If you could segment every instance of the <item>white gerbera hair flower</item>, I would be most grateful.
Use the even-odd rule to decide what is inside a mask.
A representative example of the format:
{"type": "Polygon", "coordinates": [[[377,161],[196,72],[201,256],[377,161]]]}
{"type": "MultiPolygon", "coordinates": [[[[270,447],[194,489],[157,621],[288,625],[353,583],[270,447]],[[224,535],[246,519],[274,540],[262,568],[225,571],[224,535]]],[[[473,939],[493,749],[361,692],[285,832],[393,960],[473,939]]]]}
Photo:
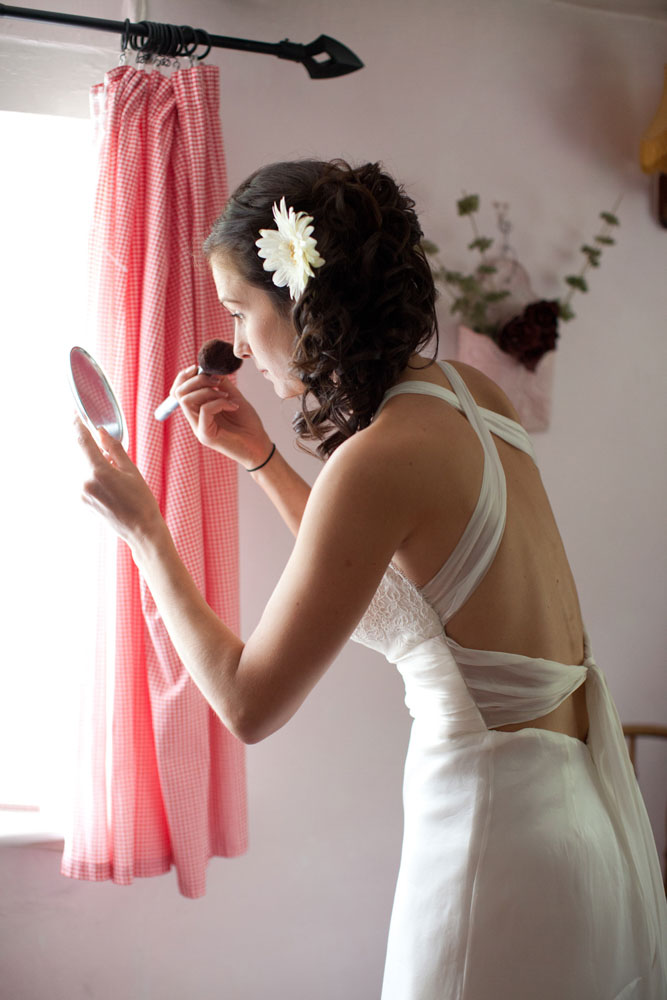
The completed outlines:
{"type": "Polygon", "coordinates": [[[301,296],[310,278],[314,276],[313,268],[321,267],[325,262],[318,252],[316,241],[313,236],[313,218],[303,212],[295,213],[293,207],[287,209],[284,196],[279,205],[273,204],[273,214],[278,230],[260,229],[260,239],[256,241],[259,257],[264,259],[264,269],[273,273],[272,282],[279,287],[288,286],[291,298],[295,301],[301,296]]]}

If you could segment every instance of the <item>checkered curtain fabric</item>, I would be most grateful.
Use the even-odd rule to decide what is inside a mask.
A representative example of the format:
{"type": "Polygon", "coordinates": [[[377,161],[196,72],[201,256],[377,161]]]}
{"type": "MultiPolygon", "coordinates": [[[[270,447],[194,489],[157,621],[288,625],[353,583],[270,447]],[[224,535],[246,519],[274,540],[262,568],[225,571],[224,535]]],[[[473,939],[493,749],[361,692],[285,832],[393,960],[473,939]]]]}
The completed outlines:
{"type": "MultiPolygon", "coordinates": [[[[195,361],[200,344],[213,337],[231,338],[207,265],[199,257],[202,242],[227,197],[219,108],[218,68],[209,65],[175,71],[169,78],[128,67],[114,68],[91,93],[92,115],[99,145],[99,172],[90,254],[92,312],[98,325],[98,354],[127,416],[127,449],[155,493],[184,562],[210,605],[230,627],[238,630],[238,562],[236,465],[198,444],[180,413],[161,424],[152,417],[156,405],[167,395],[177,370],[195,361]]],[[[137,572],[128,549],[121,543],[117,551],[115,611],[101,615],[95,671],[90,676],[81,728],[80,767],[72,833],[66,840],[62,872],[71,877],[128,884],[136,877],[158,875],[175,866],[181,894],[193,898],[204,894],[207,862],[212,855],[236,856],[247,846],[245,766],[244,748],[217,719],[178,659],[149,592],[137,572]]]]}

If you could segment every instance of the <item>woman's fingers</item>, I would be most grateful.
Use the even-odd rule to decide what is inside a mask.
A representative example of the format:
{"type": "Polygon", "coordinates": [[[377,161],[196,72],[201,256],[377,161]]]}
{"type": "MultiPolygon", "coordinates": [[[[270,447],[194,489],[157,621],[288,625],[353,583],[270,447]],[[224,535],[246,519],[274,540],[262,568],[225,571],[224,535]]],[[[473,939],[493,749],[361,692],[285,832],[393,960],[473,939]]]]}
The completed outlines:
{"type": "Polygon", "coordinates": [[[88,462],[88,471],[82,486],[82,499],[107,521],[114,530],[131,545],[134,539],[140,537],[161,519],[158,505],[148,485],[130,458],[120,442],[112,437],[102,428],[97,429],[100,445],[95,441],[95,437],[78,418],[76,422],[78,442],[88,462]]]}
{"type": "Polygon", "coordinates": [[[118,467],[134,468],[134,466],[122,445],[118,440],[114,438],[102,427],[97,428],[96,432],[99,438],[99,444],[95,439],[92,433],[77,414],[75,421],[75,426],[77,430],[77,439],[93,470],[101,469],[109,464],[109,460],[118,467]]]}
{"type": "Polygon", "coordinates": [[[241,393],[227,376],[200,372],[197,366],[191,366],[178,373],[171,387],[170,395],[180,400],[194,391],[204,388],[218,388],[226,392],[233,398],[243,398],[241,393]]]}
{"type": "Polygon", "coordinates": [[[190,391],[185,395],[180,396],[179,401],[188,409],[196,412],[200,406],[212,401],[220,401],[226,404],[226,407],[230,409],[238,409],[238,403],[232,401],[228,392],[215,386],[208,386],[190,391]]]}
{"type": "Polygon", "coordinates": [[[192,365],[178,372],[169,392],[171,396],[176,396],[176,390],[183,386],[188,381],[198,376],[198,365],[192,365]]]}
{"type": "Polygon", "coordinates": [[[88,495],[96,495],[99,491],[99,486],[101,482],[108,478],[112,468],[122,472],[137,472],[136,467],[127,454],[121,443],[114,438],[102,427],[95,429],[99,439],[99,444],[94,436],[78,416],[74,422],[77,429],[77,440],[88,462],[89,468],[89,474],[84,486],[84,498],[88,495]]]}
{"type": "Polygon", "coordinates": [[[219,383],[223,377],[219,375],[210,375],[200,371],[196,365],[182,370],[177,375],[173,383],[169,394],[179,399],[184,395],[192,391],[197,388],[214,385],[219,383]]]}
{"type": "Polygon", "coordinates": [[[233,425],[224,428],[218,424],[217,417],[224,413],[237,412],[238,405],[227,398],[219,397],[203,401],[199,407],[196,418],[196,430],[200,440],[207,441],[211,440],[217,436],[219,431],[226,429],[233,432],[233,425]]]}
{"type": "Polygon", "coordinates": [[[104,453],[91,432],[81,419],[77,416],[74,421],[77,433],[77,441],[86,460],[88,468],[85,479],[82,484],[81,497],[85,503],[94,506],[102,494],[101,486],[110,464],[110,460],[104,453]]]}
{"type": "Polygon", "coordinates": [[[77,442],[88,461],[92,469],[100,467],[100,464],[106,461],[98,445],[90,431],[80,417],[76,415],[74,420],[74,424],[76,429],[77,442]]]}
{"type": "Polygon", "coordinates": [[[131,460],[121,442],[110,435],[104,427],[97,428],[97,431],[105,457],[110,460],[113,465],[120,469],[134,469],[135,465],[131,460]]]}

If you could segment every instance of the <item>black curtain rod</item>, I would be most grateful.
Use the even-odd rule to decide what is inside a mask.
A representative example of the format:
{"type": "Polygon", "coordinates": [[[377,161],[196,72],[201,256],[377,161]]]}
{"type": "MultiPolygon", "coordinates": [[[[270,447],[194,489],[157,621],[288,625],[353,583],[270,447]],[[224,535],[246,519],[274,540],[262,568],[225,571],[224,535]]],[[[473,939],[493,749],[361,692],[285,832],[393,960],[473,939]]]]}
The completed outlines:
{"type": "Polygon", "coordinates": [[[302,63],[312,78],[328,78],[345,75],[363,67],[361,60],[347,47],[329,36],[321,35],[312,43],[305,45],[286,40],[276,43],[269,43],[209,34],[203,30],[185,26],[160,25],[145,21],[133,23],[17,7],[0,4],[0,16],[58,23],[113,32],[124,37],[136,48],[136,38],[152,38],[162,29],[165,38],[172,31],[172,38],[179,36],[185,46],[192,46],[191,51],[202,43],[217,48],[224,48],[275,55],[280,58],[302,63]]]}

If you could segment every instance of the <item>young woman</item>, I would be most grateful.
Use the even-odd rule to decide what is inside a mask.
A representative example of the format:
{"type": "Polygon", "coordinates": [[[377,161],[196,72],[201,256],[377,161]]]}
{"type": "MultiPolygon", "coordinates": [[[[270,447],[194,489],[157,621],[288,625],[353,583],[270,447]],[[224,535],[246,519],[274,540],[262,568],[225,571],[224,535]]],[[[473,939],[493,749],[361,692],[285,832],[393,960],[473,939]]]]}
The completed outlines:
{"type": "Polygon", "coordinates": [[[257,414],[229,380],[183,370],[172,388],[198,440],[238,461],[266,491],[296,536],[293,552],[257,627],[245,644],[208,608],[180,561],[157,504],[122,447],[100,431],[101,449],[82,425],[79,434],[91,467],[84,494],[129,544],[186,668],[230,730],[249,744],[265,738],[287,722],[351,636],[383,652],[402,673],[414,722],[406,766],[404,845],[388,944],[383,1000],[564,1000],[656,999],[664,995],[665,906],[656,851],[616,715],[583,625],[576,588],[527,435],[505,394],[480,372],[460,363],[435,363],[423,352],[436,332],[435,292],[413,203],[380,166],[306,161],[263,167],[235,192],[204,245],[221,304],[235,319],[234,353],[253,362],[281,398],[301,397],[296,434],[316,442],[324,465],[312,491],[277,451],[257,414]]]}

